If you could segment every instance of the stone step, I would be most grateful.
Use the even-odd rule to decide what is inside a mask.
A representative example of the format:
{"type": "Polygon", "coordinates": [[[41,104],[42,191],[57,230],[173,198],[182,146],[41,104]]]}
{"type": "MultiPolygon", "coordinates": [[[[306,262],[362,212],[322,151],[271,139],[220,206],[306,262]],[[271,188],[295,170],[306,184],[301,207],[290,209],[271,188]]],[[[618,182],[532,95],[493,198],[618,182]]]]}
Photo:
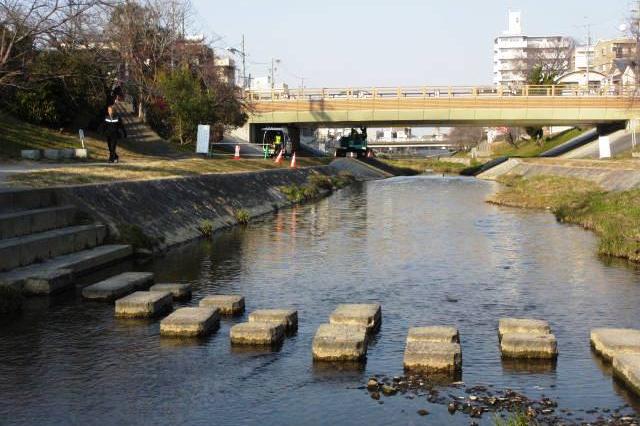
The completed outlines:
{"type": "Polygon", "coordinates": [[[322,324],[317,330],[312,342],[312,353],[314,361],[330,361],[334,362],[339,361],[362,361],[366,358],[368,337],[367,336],[367,330],[366,326],[350,325],[322,324]]]}
{"type": "Polygon", "coordinates": [[[638,396],[640,396],[640,354],[634,353],[624,353],[613,357],[613,376],[621,380],[638,396]]]}
{"type": "Polygon", "coordinates": [[[0,214],[0,240],[22,236],[70,226],[74,224],[76,215],[76,208],[73,206],[50,207],[16,212],[10,213],[0,214]]]}
{"type": "Polygon", "coordinates": [[[83,298],[104,301],[113,301],[129,294],[137,290],[148,288],[153,282],[154,274],[145,272],[126,272],[97,283],[86,287],[82,291],[83,298]]]}
{"type": "Polygon", "coordinates": [[[92,224],[67,227],[21,237],[0,240],[0,271],[5,271],[22,266],[26,266],[37,262],[41,262],[50,258],[95,247],[102,244],[106,236],[107,230],[105,226],[92,224]]]}
{"type": "Polygon", "coordinates": [[[169,292],[151,291],[137,291],[115,301],[115,316],[121,318],[150,318],[158,316],[163,313],[172,310],[173,295],[169,292]]]}
{"type": "Polygon", "coordinates": [[[167,317],[162,320],[160,324],[160,333],[162,336],[185,337],[191,337],[204,336],[210,333],[219,327],[220,319],[219,309],[212,307],[207,308],[199,307],[185,307],[177,310],[167,317]]]}
{"type": "Polygon", "coordinates": [[[341,304],[330,314],[330,324],[341,325],[353,325],[366,327],[368,333],[374,333],[379,330],[381,322],[381,306],[375,302],[370,304],[341,304]]]}
{"type": "Polygon", "coordinates": [[[409,370],[417,372],[426,373],[454,374],[462,369],[462,357],[461,348],[459,343],[446,342],[418,341],[407,341],[404,356],[403,363],[405,370],[409,370]]]}
{"type": "Polygon", "coordinates": [[[38,294],[65,290],[59,286],[61,271],[70,270],[74,279],[80,276],[125,259],[132,255],[132,247],[128,245],[104,245],[93,248],[52,258],[44,262],[20,268],[4,273],[0,273],[0,285],[7,285],[30,292],[28,288],[30,279],[36,280],[40,289],[45,288],[45,291],[38,291],[38,294]],[[49,284],[42,284],[44,276],[49,284]]]}
{"type": "Polygon", "coordinates": [[[6,213],[27,210],[37,209],[54,206],[56,204],[55,193],[49,189],[26,189],[20,190],[11,189],[7,190],[0,190],[0,213],[6,213]]]}

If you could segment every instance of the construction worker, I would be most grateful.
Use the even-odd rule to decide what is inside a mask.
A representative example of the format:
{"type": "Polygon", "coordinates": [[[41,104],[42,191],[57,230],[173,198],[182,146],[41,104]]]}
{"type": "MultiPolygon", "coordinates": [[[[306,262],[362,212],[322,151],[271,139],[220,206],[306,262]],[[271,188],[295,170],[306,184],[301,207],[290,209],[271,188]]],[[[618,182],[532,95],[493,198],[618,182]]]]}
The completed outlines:
{"type": "Polygon", "coordinates": [[[281,135],[277,134],[275,135],[274,144],[274,155],[278,155],[277,154],[282,148],[282,142],[281,135]]]}

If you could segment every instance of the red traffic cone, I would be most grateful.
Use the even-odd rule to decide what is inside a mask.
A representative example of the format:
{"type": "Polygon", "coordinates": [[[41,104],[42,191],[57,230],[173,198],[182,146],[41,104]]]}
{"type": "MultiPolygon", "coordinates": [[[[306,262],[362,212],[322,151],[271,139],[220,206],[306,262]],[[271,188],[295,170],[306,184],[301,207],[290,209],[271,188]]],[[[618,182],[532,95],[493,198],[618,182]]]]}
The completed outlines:
{"type": "Polygon", "coordinates": [[[236,144],[235,149],[234,159],[240,159],[240,146],[236,144]]]}
{"type": "Polygon", "coordinates": [[[292,156],[291,162],[290,164],[290,168],[295,168],[296,166],[296,156],[295,151],[292,156]]]}
{"type": "Polygon", "coordinates": [[[283,150],[281,150],[278,154],[275,160],[275,163],[279,164],[282,160],[283,156],[283,150]]]}

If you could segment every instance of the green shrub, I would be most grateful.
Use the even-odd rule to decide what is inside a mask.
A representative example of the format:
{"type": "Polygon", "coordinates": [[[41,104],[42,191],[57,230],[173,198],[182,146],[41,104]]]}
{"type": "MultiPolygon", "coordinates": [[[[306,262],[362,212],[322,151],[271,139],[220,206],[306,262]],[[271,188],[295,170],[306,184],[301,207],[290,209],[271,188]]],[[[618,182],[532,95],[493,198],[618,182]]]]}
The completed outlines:
{"type": "Polygon", "coordinates": [[[139,248],[152,250],[162,242],[163,238],[155,238],[147,235],[139,226],[125,223],[120,223],[118,226],[118,231],[119,235],[117,241],[122,243],[129,244],[135,249],[139,248]]]}
{"type": "Polygon", "coordinates": [[[7,315],[15,313],[21,310],[24,298],[21,292],[13,287],[5,286],[0,285],[0,315],[7,315]]]}
{"type": "Polygon", "coordinates": [[[535,420],[528,417],[523,411],[518,411],[514,413],[509,413],[506,419],[502,419],[496,414],[493,422],[495,426],[534,426],[538,424],[535,420]]]}
{"type": "Polygon", "coordinates": [[[338,173],[338,175],[333,177],[332,179],[333,185],[337,188],[342,188],[354,182],[355,181],[355,177],[349,172],[345,171],[342,171],[338,173]]]}
{"type": "Polygon", "coordinates": [[[249,223],[250,217],[250,216],[249,212],[245,209],[239,208],[241,209],[236,209],[234,212],[234,216],[236,220],[239,224],[245,225],[249,223]]]}
{"type": "Polygon", "coordinates": [[[213,222],[209,220],[204,220],[199,224],[198,229],[202,236],[206,238],[210,238],[213,234],[214,230],[213,222]]]}
{"type": "Polygon", "coordinates": [[[313,174],[308,178],[309,184],[317,188],[331,191],[334,187],[334,183],[331,177],[321,174],[313,174]]]}

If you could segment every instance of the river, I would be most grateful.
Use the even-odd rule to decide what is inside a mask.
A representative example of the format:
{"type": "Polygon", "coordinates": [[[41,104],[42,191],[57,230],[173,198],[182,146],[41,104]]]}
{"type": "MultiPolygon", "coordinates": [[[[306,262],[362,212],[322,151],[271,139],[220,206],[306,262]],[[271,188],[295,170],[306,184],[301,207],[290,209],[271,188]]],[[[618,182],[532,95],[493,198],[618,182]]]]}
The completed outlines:
{"type": "MultiPolygon", "coordinates": [[[[370,375],[400,376],[407,328],[414,325],[449,324],[459,327],[463,354],[463,381],[468,385],[490,385],[496,389],[510,388],[531,397],[550,396],[574,418],[590,419],[587,409],[614,409],[628,404],[640,410],[640,402],[612,380],[609,372],[589,350],[589,329],[599,326],[640,327],[640,272],[624,263],[600,259],[596,254],[597,238],[579,227],[558,224],[550,213],[498,207],[483,202],[497,184],[469,178],[422,176],[395,178],[352,185],[316,203],[284,210],[241,227],[218,233],[213,239],[184,246],[136,269],[154,271],[157,282],[190,282],[194,288],[194,298],[182,305],[195,305],[208,293],[240,293],[246,297],[247,311],[270,307],[293,307],[299,311],[299,332],[275,352],[240,351],[229,346],[229,327],[243,319],[223,319],[219,331],[207,339],[184,341],[160,338],[158,321],[114,320],[113,305],[83,302],[78,295],[68,294],[49,299],[31,299],[23,315],[0,324],[0,424],[390,424],[469,424],[470,419],[460,413],[450,416],[446,406],[427,403],[426,398],[397,395],[374,401],[363,387],[370,375]],[[380,302],[383,313],[382,329],[370,346],[364,369],[340,371],[313,366],[310,343],[317,327],[325,321],[338,303],[380,302]],[[497,338],[497,320],[504,315],[548,319],[558,340],[559,356],[555,367],[527,371],[501,362],[497,338]],[[415,413],[420,409],[431,411],[426,419],[415,413]]],[[[486,413],[479,422],[491,425],[492,417],[486,413]]]]}

